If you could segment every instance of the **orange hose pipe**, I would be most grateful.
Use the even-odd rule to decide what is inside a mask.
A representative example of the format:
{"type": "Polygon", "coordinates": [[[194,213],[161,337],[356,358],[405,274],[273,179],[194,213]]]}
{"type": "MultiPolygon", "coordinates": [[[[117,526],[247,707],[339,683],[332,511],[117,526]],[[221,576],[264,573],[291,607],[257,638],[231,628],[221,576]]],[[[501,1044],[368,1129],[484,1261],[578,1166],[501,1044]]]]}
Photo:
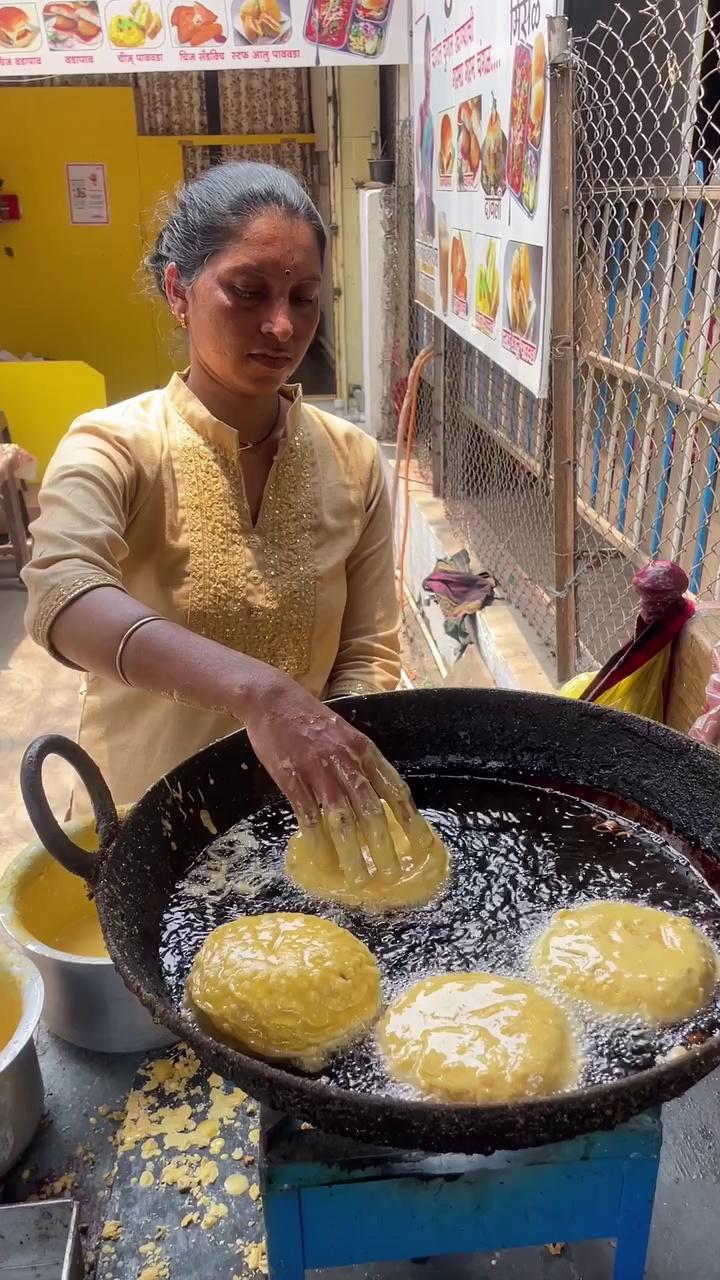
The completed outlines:
{"type": "Polygon", "coordinates": [[[398,570],[398,597],[401,610],[404,610],[404,569],[409,529],[409,468],[416,427],[417,411],[420,378],[423,370],[434,355],[433,347],[426,347],[418,355],[414,361],[409,374],[407,387],[398,421],[392,500],[393,522],[396,518],[400,474],[399,470],[401,446],[404,437],[405,441],[404,496],[404,503],[400,544],[397,566],[398,570]]]}

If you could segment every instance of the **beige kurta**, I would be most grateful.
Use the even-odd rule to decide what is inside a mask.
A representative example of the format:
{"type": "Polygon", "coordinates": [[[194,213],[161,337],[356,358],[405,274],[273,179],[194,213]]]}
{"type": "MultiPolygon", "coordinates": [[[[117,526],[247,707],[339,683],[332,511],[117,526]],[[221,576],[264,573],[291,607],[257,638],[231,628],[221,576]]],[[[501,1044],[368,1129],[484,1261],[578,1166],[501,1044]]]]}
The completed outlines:
{"type": "MultiPolygon", "coordinates": [[[[177,374],[166,388],[81,417],[62,440],[46,474],[40,497],[41,514],[33,526],[34,556],[24,575],[29,595],[27,628],[38,643],[50,649],[51,626],[61,609],[84,592],[100,586],[117,585],[166,618],[283,670],[317,697],[394,689],[399,681],[398,611],[395,597],[390,508],[377,445],[362,430],[307,405],[294,390],[286,431],[271,471],[256,524],[251,525],[234,430],[210,415],[177,374]]],[[[84,677],[79,740],[103,770],[117,803],[130,803],[174,765],[239,726],[227,715],[186,706],[94,676],[84,677]]]]}

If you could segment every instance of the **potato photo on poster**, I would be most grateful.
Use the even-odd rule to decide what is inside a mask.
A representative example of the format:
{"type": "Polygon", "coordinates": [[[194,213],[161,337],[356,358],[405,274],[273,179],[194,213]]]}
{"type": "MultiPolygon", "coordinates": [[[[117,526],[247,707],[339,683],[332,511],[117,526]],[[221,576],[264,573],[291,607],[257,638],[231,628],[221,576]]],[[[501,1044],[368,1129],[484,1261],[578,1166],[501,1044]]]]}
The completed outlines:
{"type": "Polygon", "coordinates": [[[482,96],[476,96],[461,103],[458,111],[457,134],[457,163],[458,191],[473,191],[479,186],[481,166],[482,118],[482,96]]]}
{"type": "Polygon", "coordinates": [[[437,166],[438,187],[442,190],[452,190],[454,186],[456,151],[456,138],[455,115],[454,109],[449,109],[441,112],[438,118],[437,135],[439,140],[437,166]]]}
{"type": "Polygon", "coordinates": [[[466,231],[453,227],[450,238],[450,273],[453,315],[461,319],[467,319],[469,314],[469,284],[471,253],[471,234],[466,231]]]}
{"type": "Polygon", "coordinates": [[[487,337],[495,337],[501,300],[501,262],[502,246],[500,238],[478,235],[475,240],[475,277],[473,325],[487,337]]]}
{"type": "Polygon", "coordinates": [[[506,246],[503,272],[504,286],[503,311],[503,328],[529,344],[537,345],[538,341],[542,288],[543,251],[541,247],[509,240],[506,246]]]}

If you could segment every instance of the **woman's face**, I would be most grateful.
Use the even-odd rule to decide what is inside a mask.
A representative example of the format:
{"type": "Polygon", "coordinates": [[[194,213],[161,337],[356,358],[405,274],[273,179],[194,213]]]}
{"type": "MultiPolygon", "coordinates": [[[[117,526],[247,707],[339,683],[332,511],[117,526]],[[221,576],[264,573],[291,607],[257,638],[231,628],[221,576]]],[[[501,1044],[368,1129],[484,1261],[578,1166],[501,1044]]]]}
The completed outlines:
{"type": "MultiPolygon", "coordinates": [[[[276,210],[267,210],[245,225],[240,235],[223,250],[212,256],[193,285],[187,291],[184,307],[190,341],[192,361],[198,362],[209,376],[227,390],[240,395],[258,395],[276,391],[297,369],[313,338],[319,321],[322,264],[315,230],[303,220],[276,210]]],[[[173,310],[182,312],[183,304],[177,305],[176,287],[168,280],[173,310]]]]}

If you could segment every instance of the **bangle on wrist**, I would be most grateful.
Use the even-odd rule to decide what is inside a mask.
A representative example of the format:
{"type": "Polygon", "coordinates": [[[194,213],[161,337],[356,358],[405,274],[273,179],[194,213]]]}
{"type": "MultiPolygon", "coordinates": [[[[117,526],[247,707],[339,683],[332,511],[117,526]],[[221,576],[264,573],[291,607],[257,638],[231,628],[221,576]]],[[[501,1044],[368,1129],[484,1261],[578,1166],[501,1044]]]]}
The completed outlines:
{"type": "Polygon", "coordinates": [[[130,681],[125,675],[123,667],[123,657],[126,646],[131,637],[143,627],[149,623],[167,621],[159,615],[151,615],[139,619],[126,630],[118,645],[115,657],[115,670],[120,681],[128,687],[133,687],[130,681]]]}

